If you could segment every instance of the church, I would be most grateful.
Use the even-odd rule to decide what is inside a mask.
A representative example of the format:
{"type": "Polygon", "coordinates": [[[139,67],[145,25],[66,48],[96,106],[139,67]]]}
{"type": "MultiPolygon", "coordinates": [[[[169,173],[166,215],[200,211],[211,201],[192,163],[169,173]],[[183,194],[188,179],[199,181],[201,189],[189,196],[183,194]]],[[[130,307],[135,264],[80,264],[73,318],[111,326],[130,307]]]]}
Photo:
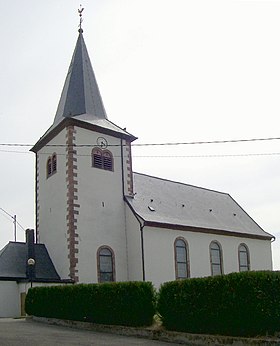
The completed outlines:
{"type": "MultiPolygon", "coordinates": [[[[161,283],[172,280],[223,274],[252,270],[272,270],[271,243],[275,238],[262,229],[229,194],[134,172],[131,145],[138,138],[112,122],[107,116],[83,36],[83,31],[81,27],[53,123],[32,148],[36,156],[36,208],[35,255],[37,250],[45,264],[41,267],[42,279],[36,275],[39,264],[35,258],[33,282],[41,283],[88,283],[143,280],[150,281],[158,288],[161,283]]],[[[4,271],[4,263],[8,262],[7,250],[16,252],[16,243],[10,242],[0,253],[0,281],[21,281],[17,276],[9,276],[9,270],[4,271]]],[[[22,261],[29,257],[22,254],[22,261]]],[[[27,275],[21,280],[29,280],[27,275]]]]}
{"type": "Polygon", "coordinates": [[[45,244],[61,278],[85,283],[92,282],[139,280],[152,281],[157,287],[163,282],[180,278],[197,277],[248,270],[272,269],[271,242],[273,236],[267,233],[227,194],[142,174],[133,172],[131,145],[137,138],[113,123],[108,119],[83,37],[83,32],[80,27],[77,41],[53,124],[34,146],[31,150],[36,154],[36,196],[37,242],[45,244]]]}

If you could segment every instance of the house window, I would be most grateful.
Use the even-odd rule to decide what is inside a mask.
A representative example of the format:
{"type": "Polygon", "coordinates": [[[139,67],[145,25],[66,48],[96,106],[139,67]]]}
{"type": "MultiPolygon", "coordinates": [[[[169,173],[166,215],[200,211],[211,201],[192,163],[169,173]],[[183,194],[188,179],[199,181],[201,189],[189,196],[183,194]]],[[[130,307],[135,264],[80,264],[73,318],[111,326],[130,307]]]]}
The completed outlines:
{"type": "Polygon", "coordinates": [[[249,251],[247,246],[244,244],[240,244],[238,249],[239,267],[239,271],[249,271],[250,269],[249,251]]]}
{"type": "Polygon", "coordinates": [[[110,151],[106,150],[102,150],[99,148],[94,148],[92,151],[92,166],[98,168],[106,170],[113,171],[113,157],[110,151]]]}
{"type": "Polygon", "coordinates": [[[113,251],[110,247],[106,246],[103,246],[98,249],[97,253],[98,273],[98,282],[102,283],[103,282],[111,282],[115,281],[115,266],[114,255],[113,251]]]}
{"type": "Polygon", "coordinates": [[[174,245],[175,251],[175,265],[176,279],[181,279],[188,278],[189,276],[189,270],[188,249],[188,245],[184,238],[177,238],[175,241],[174,245]]]}
{"type": "Polygon", "coordinates": [[[57,155],[55,153],[50,157],[48,157],[47,164],[47,178],[49,177],[57,171],[57,155]]]}
{"type": "Polygon", "coordinates": [[[211,269],[211,273],[214,277],[216,275],[220,275],[223,273],[222,262],[222,252],[220,244],[216,241],[212,241],[210,245],[210,257],[211,269]]]}

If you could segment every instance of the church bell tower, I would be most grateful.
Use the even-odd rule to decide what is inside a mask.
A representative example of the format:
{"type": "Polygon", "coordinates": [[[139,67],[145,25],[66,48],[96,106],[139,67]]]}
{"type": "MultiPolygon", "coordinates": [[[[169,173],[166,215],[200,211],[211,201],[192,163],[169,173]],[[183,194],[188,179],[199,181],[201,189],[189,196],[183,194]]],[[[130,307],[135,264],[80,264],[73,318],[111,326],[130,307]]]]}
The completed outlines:
{"type": "Polygon", "coordinates": [[[37,241],[45,244],[62,279],[71,279],[76,282],[124,281],[128,278],[124,196],[133,196],[132,166],[131,155],[131,144],[136,138],[125,130],[117,126],[108,119],[86,47],[80,22],[79,34],[64,85],[53,124],[38,141],[31,150],[36,154],[36,217],[37,241]],[[108,266],[108,271],[100,272],[100,261],[104,261],[104,267],[108,266]]]}

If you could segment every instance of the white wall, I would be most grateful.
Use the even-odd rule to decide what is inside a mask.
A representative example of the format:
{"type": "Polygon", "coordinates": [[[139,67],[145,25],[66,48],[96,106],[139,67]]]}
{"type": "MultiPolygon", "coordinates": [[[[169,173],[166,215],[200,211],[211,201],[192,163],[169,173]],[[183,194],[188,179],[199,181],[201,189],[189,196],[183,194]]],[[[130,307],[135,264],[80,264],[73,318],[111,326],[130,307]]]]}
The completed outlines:
{"type": "Polygon", "coordinates": [[[129,273],[128,280],[133,281],[142,281],[143,277],[142,260],[141,240],[140,225],[136,219],[130,208],[126,204],[126,225],[127,229],[128,251],[128,256],[129,260],[128,263],[129,273]]]}
{"type": "MultiPolygon", "coordinates": [[[[115,257],[116,281],[128,280],[127,247],[125,215],[125,207],[123,199],[123,192],[121,152],[121,139],[82,128],[75,127],[74,142],[76,144],[77,158],[75,173],[78,175],[74,178],[77,182],[75,195],[79,197],[75,201],[77,214],[75,216],[77,228],[75,232],[77,234],[75,248],[76,253],[79,282],[97,282],[97,251],[100,246],[108,245],[113,249],[115,257]],[[112,152],[114,160],[114,171],[108,171],[92,167],[92,160],[91,155],[93,147],[97,146],[97,138],[103,136],[109,144],[107,149],[112,152]],[[90,146],[83,146],[85,144],[90,146]]],[[[69,266],[67,236],[67,201],[66,162],[65,147],[50,147],[51,144],[65,144],[66,138],[66,130],[64,129],[43,148],[39,152],[39,204],[39,230],[40,242],[45,244],[60,276],[64,279],[69,277],[69,266]],[[57,152],[57,172],[46,179],[46,165],[48,157],[52,152],[57,152]]]]}
{"type": "MultiPolygon", "coordinates": [[[[68,279],[69,269],[67,242],[66,206],[67,191],[66,188],[66,151],[65,147],[53,147],[49,146],[43,148],[38,152],[39,160],[38,170],[39,174],[39,189],[38,193],[39,221],[39,242],[45,244],[59,274],[64,279],[68,279]],[[48,157],[52,155],[55,151],[57,155],[57,172],[48,178],[46,175],[46,166],[48,157]]],[[[66,130],[65,129],[47,144],[65,144],[66,130]]]]}
{"type": "Polygon", "coordinates": [[[125,224],[125,207],[123,199],[122,182],[121,150],[120,145],[120,139],[107,135],[98,133],[80,128],[76,128],[77,162],[77,181],[79,212],[77,216],[77,232],[79,237],[78,246],[78,268],[79,282],[97,282],[97,251],[100,246],[110,246],[113,250],[115,255],[116,281],[123,281],[128,279],[127,254],[125,224]],[[97,138],[101,136],[107,140],[109,145],[107,149],[113,154],[114,162],[114,171],[109,171],[92,167],[91,153],[93,148],[97,145],[97,138]],[[79,144],[86,144],[90,144],[90,147],[79,147],[79,144]]]}
{"type": "Polygon", "coordinates": [[[175,279],[174,241],[178,237],[183,237],[188,243],[189,249],[190,271],[190,277],[202,277],[211,275],[209,247],[210,243],[215,240],[221,244],[223,256],[223,268],[225,274],[239,271],[238,256],[238,248],[241,243],[245,243],[249,250],[250,256],[251,270],[272,270],[271,249],[271,245],[270,241],[246,238],[242,238],[212,234],[204,233],[199,233],[158,228],[144,227],[144,234],[145,269],[147,281],[152,281],[157,288],[161,283],[175,279]]]}
{"type": "Polygon", "coordinates": [[[20,315],[20,302],[19,287],[16,281],[0,281],[0,317],[19,317],[20,315]]]}

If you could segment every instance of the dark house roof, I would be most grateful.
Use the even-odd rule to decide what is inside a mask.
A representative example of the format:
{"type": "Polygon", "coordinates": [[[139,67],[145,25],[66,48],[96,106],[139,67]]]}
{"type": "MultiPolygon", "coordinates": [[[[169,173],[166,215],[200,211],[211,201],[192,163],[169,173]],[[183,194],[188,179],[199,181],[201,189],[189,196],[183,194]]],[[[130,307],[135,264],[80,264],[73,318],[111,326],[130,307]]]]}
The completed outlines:
{"type": "MultiPolygon", "coordinates": [[[[28,274],[27,268],[28,252],[28,247],[27,243],[19,242],[9,242],[0,252],[0,280],[8,280],[25,281],[29,279],[28,274]]],[[[42,282],[62,282],[55,268],[46,248],[44,244],[34,244],[34,251],[35,263],[34,274],[32,278],[33,281],[42,282]]]]}

